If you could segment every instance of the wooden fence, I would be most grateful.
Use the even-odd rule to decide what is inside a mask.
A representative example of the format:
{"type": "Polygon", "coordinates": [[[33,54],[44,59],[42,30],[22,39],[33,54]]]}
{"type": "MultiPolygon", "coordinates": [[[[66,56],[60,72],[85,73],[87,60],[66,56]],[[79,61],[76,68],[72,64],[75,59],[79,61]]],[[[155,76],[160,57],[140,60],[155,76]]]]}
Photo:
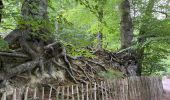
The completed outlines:
{"type": "Polygon", "coordinates": [[[28,87],[24,89],[24,91],[23,93],[21,89],[14,89],[12,95],[10,96],[5,95],[8,94],[5,92],[2,97],[1,100],[161,100],[162,95],[163,91],[161,78],[157,77],[128,77],[130,78],[122,79],[117,79],[110,81],[104,81],[96,83],[97,82],[92,83],[82,84],[77,84],[69,86],[61,86],[57,88],[57,89],[51,86],[50,88],[42,87],[41,89],[37,89],[39,88],[32,89],[28,87]]]}

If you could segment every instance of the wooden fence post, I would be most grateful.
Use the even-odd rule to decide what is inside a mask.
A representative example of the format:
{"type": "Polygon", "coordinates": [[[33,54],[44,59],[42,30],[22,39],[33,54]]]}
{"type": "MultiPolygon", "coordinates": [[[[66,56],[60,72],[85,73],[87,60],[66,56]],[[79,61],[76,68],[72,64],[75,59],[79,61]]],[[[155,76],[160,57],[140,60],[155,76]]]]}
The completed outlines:
{"type": "Polygon", "coordinates": [[[14,89],[13,98],[12,96],[13,100],[16,100],[16,89],[14,89]]]}
{"type": "Polygon", "coordinates": [[[89,85],[87,82],[86,87],[86,100],[89,100],[89,96],[88,91],[89,93],[88,89],[88,85],[89,85]]]}
{"type": "Polygon", "coordinates": [[[82,95],[81,96],[82,98],[80,99],[84,100],[84,86],[85,85],[81,84],[81,91],[82,95]]]}
{"type": "Polygon", "coordinates": [[[1,100],[6,100],[6,95],[7,97],[6,92],[4,92],[1,98],[1,100]]]}
{"type": "Polygon", "coordinates": [[[71,88],[72,96],[72,100],[74,100],[74,86],[73,84],[71,88]]]}
{"type": "Polygon", "coordinates": [[[105,100],[104,97],[103,85],[103,81],[101,81],[101,86],[100,84],[101,88],[102,96],[102,100],[105,100]]]}
{"type": "Polygon", "coordinates": [[[28,96],[29,87],[26,87],[25,93],[24,96],[24,100],[27,100],[28,96]]]}
{"type": "Polygon", "coordinates": [[[111,95],[111,90],[110,81],[105,81],[107,82],[108,90],[108,99],[111,100],[112,98],[111,97],[112,93],[111,95]]]}
{"type": "Polygon", "coordinates": [[[104,90],[105,98],[105,100],[108,100],[108,93],[107,95],[108,92],[107,85],[105,81],[104,82],[104,88],[105,92],[104,90]]]}
{"type": "Polygon", "coordinates": [[[96,85],[96,81],[94,84],[94,91],[93,89],[94,93],[94,100],[97,100],[96,95],[96,90],[97,92],[96,85]]]}
{"type": "Polygon", "coordinates": [[[33,99],[36,99],[37,97],[37,88],[34,89],[33,99]]]}
{"type": "Polygon", "coordinates": [[[69,92],[69,86],[67,86],[67,100],[69,100],[70,95],[69,92]]]}
{"type": "Polygon", "coordinates": [[[52,90],[53,89],[51,85],[49,95],[49,100],[51,100],[52,90]]]}
{"type": "Polygon", "coordinates": [[[78,100],[80,100],[79,89],[78,85],[77,83],[76,87],[77,99],[78,100]]]}

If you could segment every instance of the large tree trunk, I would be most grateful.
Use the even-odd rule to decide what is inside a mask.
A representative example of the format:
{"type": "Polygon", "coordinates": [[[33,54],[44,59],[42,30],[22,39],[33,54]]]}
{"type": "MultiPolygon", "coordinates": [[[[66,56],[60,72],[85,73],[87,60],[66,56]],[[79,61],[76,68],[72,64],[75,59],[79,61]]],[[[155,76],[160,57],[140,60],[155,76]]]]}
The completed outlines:
{"type": "Polygon", "coordinates": [[[130,13],[130,4],[128,0],[123,0],[121,4],[121,14],[122,12],[121,19],[121,48],[124,49],[130,46],[131,46],[133,37],[133,32],[132,23],[132,19],[130,13]]]}
{"type": "Polygon", "coordinates": [[[120,53],[120,56],[124,56],[122,58],[125,62],[124,61],[124,66],[125,72],[126,72],[128,76],[136,76],[137,74],[137,68],[136,55],[134,54],[135,52],[131,50],[133,49],[126,49],[132,45],[133,34],[133,30],[132,19],[130,13],[131,13],[130,10],[130,5],[129,0],[122,0],[120,7],[121,13],[121,23],[120,27],[121,33],[121,49],[122,53],[120,53]]]}
{"type": "MultiPolygon", "coordinates": [[[[3,61],[3,67],[4,67],[0,74],[1,74],[0,80],[2,80],[7,79],[16,75],[22,73],[26,71],[31,70],[38,66],[39,66],[41,71],[43,71],[43,65],[40,64],[41,60],[45,60],[43,59],[44,57],[43,53],[44,51],[44,46],[47,45],[47,42],[40,37],[39,35],[44,34],[49,32],[48,29],[42,25],[41,28],[39,28],[35,30],[33,24],[30,24],[34,22],[39,23],[46,21],[46,23],[48,19],[47,12],[47,0],[25,0],[23,3],[21,11],[21,22],[23,22],[19,24],[18,27],[6,36],[5,39],[9,44],[10,48],[14,50],[17,54],[18,49],[20,49],[20,52],[18,52],[20,54],[27,55],[27,57],[21,57],[24,58],[23,61],[18,62],[18,60],[21,60],[19,56],[16,56],[16,61],[12,63],[12,61],[10,65],[8,64],[4,63],[5,61],[6,60],[10,58],[6,57],[4,60],[4,56],[2,57],[3,61]],[[12,64],[14,65],[11,66],[11,64],[12,64]],[[30,60],[35,60],[33,61],[30,60]],[[15,64],[15,68],[14,66],[15,64]]],[[[12,53],[9,53],[9,55],[12,55],[12,53]]]]}
{"type": "MultiPolygon", "coordinates": [[[[49,54],[48,50],[53,46],[58,44],[56,42],[54,45],[50,46],[47,45],[54,42],[54,40],[50,38],[45,39],[45,38],[40,36],[47,36],[51,33],[48,29],[49,22],[47,14],[47,10],[48,2],[47,0],[24,0],[23,3],[21,11],[21,23],[18,24],[17,28],[7,35],[4,39],[9,43],[10,49],[13,49],[13,51],[2,55],[1,56],[3,63],[1,70],[1,75],[0,80],[5,80],[24,72],[30,71],[36,68],[37,70],[37,67],[42,74],[44,71],[44,66],[49,64],[44,63],[45,61],[46,60],[52,58],[50,57],[55,55],[53,51],[49,52],[52,53],[49,58],[48,52],[49,54]],[[15,61],[9,63],[11,63],[12,64],[8,64],[5,62],[9,59],[13,59],[15,61]],[[8,55],[10,57],[6,57],[3,55],[8,55]],[[24,55],[23,57],[19,56],[17,55],[24,55]],[[15,57],[12,55],[17,54],[15,57]]],[[[54,51],[57,52],[59,51],[54,51]]]]}
{"type": "Polygon", "coordinates": [[[143,37],[143,35],[147,34],[146,28],[147,30],[147,24],[152,17],[153,15],[152,16],[153,9],[155,2],[155,0],[149,0],[148,4],[145,11],[144,15],[142,19],[143,19],[142,22],[142,24],[139,31],[140,31],[139,34],[140,38],[138,38],[138,42],[140,46],[139,47],[137,51],[138,65],[137,74],[140,76],[142,73],[142,65],[144,58],[144,54],[145,48],[143,47],[142,46],[145,41],[146,41],[146,37],[143,37]]]}

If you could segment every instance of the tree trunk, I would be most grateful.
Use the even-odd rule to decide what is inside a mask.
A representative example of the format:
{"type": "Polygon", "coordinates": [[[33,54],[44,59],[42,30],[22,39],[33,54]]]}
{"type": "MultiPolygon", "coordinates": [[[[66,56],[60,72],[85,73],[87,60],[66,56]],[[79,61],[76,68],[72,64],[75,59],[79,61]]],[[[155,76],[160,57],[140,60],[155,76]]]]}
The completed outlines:
{"type": "Polygon", "coordinates": [[[130,4],[128,0],[123,0],[121,4],[121,14],[122,12],[121,19],[121,48],[124,49],[130,46],[131,46],[133,37],[133,32],[132,23],[132,19],[130,13],[130,4]]]}
{"type": "MultiPolygon", "coordinates": [[[[104,1],[100,0],[102,1],[99,0],[98,5],[97,17],[99,22],[101,23],[99,24],[103,24],[104,12],[104,7],[107,0],[104,1]]],[[[99,31],[97,35],[97,50],[102,50],[103,42],[103,32],[102,34],[103,29],[102,26],[98,26],[100,27],[99,31]]]]}
{"type": "Polygon", "coordinates": [[[142,37],[142,35],[143,35],[147,34],[146,27],[147,29],[147,24],[149,21],[151,17],[152,19],[153,14],[152,16],[153,9],[155,2],[155,0],[149,0],[148,3],[148,4],[145,11],[144,15],[142,19],[143,19],[142,22],[142,24],[139,31],[140,31],[139,34],[139,36],[141,36],[141,38],[138,38],[138,42],[140,46],[139,47],[137,51],[138,63],[137,74],[140,76],[142,72],[142,65],[144,58],[144,54],[145,48],[143,47],[142,46],[145,41],[146,41],[146,37],[142,37]]]}
{"type": "Polygon", "coordinates": [[[2,0],[0,0],[0,24],[2,19],[2,14],[3,4],[2,0]]]}
{"type": "MultiPolygon", "coordinates": [[[[46,36],[49,34],[48,25],[49,23],[47,13],[47,9],[48,3],[47,5],[47,0],[24,0],[23,3],[21,11],[21,22],[18,26],[17,28],[7,35],[4,39],[9,43],[10,49],[11,49],[15,50],[13,51],[14,53],[23,54],[27,56],[28,57],[22,57],[23,60],[20,59],[22,58],[17,55],[17,56],[9,58],[10,57],[4,57],[2,54],[1,57],[3,61],[4,61],[2,67],[3,67],[0,74],[1,74],[0,80],[2,80],[7,79],[16,75],[24,72],[34,70],[32,69],[38,68],[41,73],[43,73],[44,69],[44,60],[48,58],[46,54],[44,54],[46,51],[44,47],[50,43],[52,43],[47,40],[46,40],[40,36],[46,36]],[[8,64],[4,63],[9,59],[14,59],[17,61],[9,62],[12,64],[8,64]],[[39,25],[40,25],[40,27],[36,27],[39,25]],[[18,49],[20,50],[18,53],[18,49]]],[[[13,55],[13,53],[12,52],[7,55],[13,55]]]]}

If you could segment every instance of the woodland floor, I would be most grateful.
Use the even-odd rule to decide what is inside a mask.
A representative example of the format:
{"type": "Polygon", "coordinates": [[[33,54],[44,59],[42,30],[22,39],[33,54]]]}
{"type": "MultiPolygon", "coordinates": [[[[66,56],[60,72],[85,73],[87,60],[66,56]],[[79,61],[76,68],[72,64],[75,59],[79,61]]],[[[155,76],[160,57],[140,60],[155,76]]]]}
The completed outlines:
{"type": "Polygon", "coordinates": [[[163,87],[165,92],[164,93],[164,98],[161,100],[170,100],[170,79],[164,79],[163,82],[163,87]]]}

